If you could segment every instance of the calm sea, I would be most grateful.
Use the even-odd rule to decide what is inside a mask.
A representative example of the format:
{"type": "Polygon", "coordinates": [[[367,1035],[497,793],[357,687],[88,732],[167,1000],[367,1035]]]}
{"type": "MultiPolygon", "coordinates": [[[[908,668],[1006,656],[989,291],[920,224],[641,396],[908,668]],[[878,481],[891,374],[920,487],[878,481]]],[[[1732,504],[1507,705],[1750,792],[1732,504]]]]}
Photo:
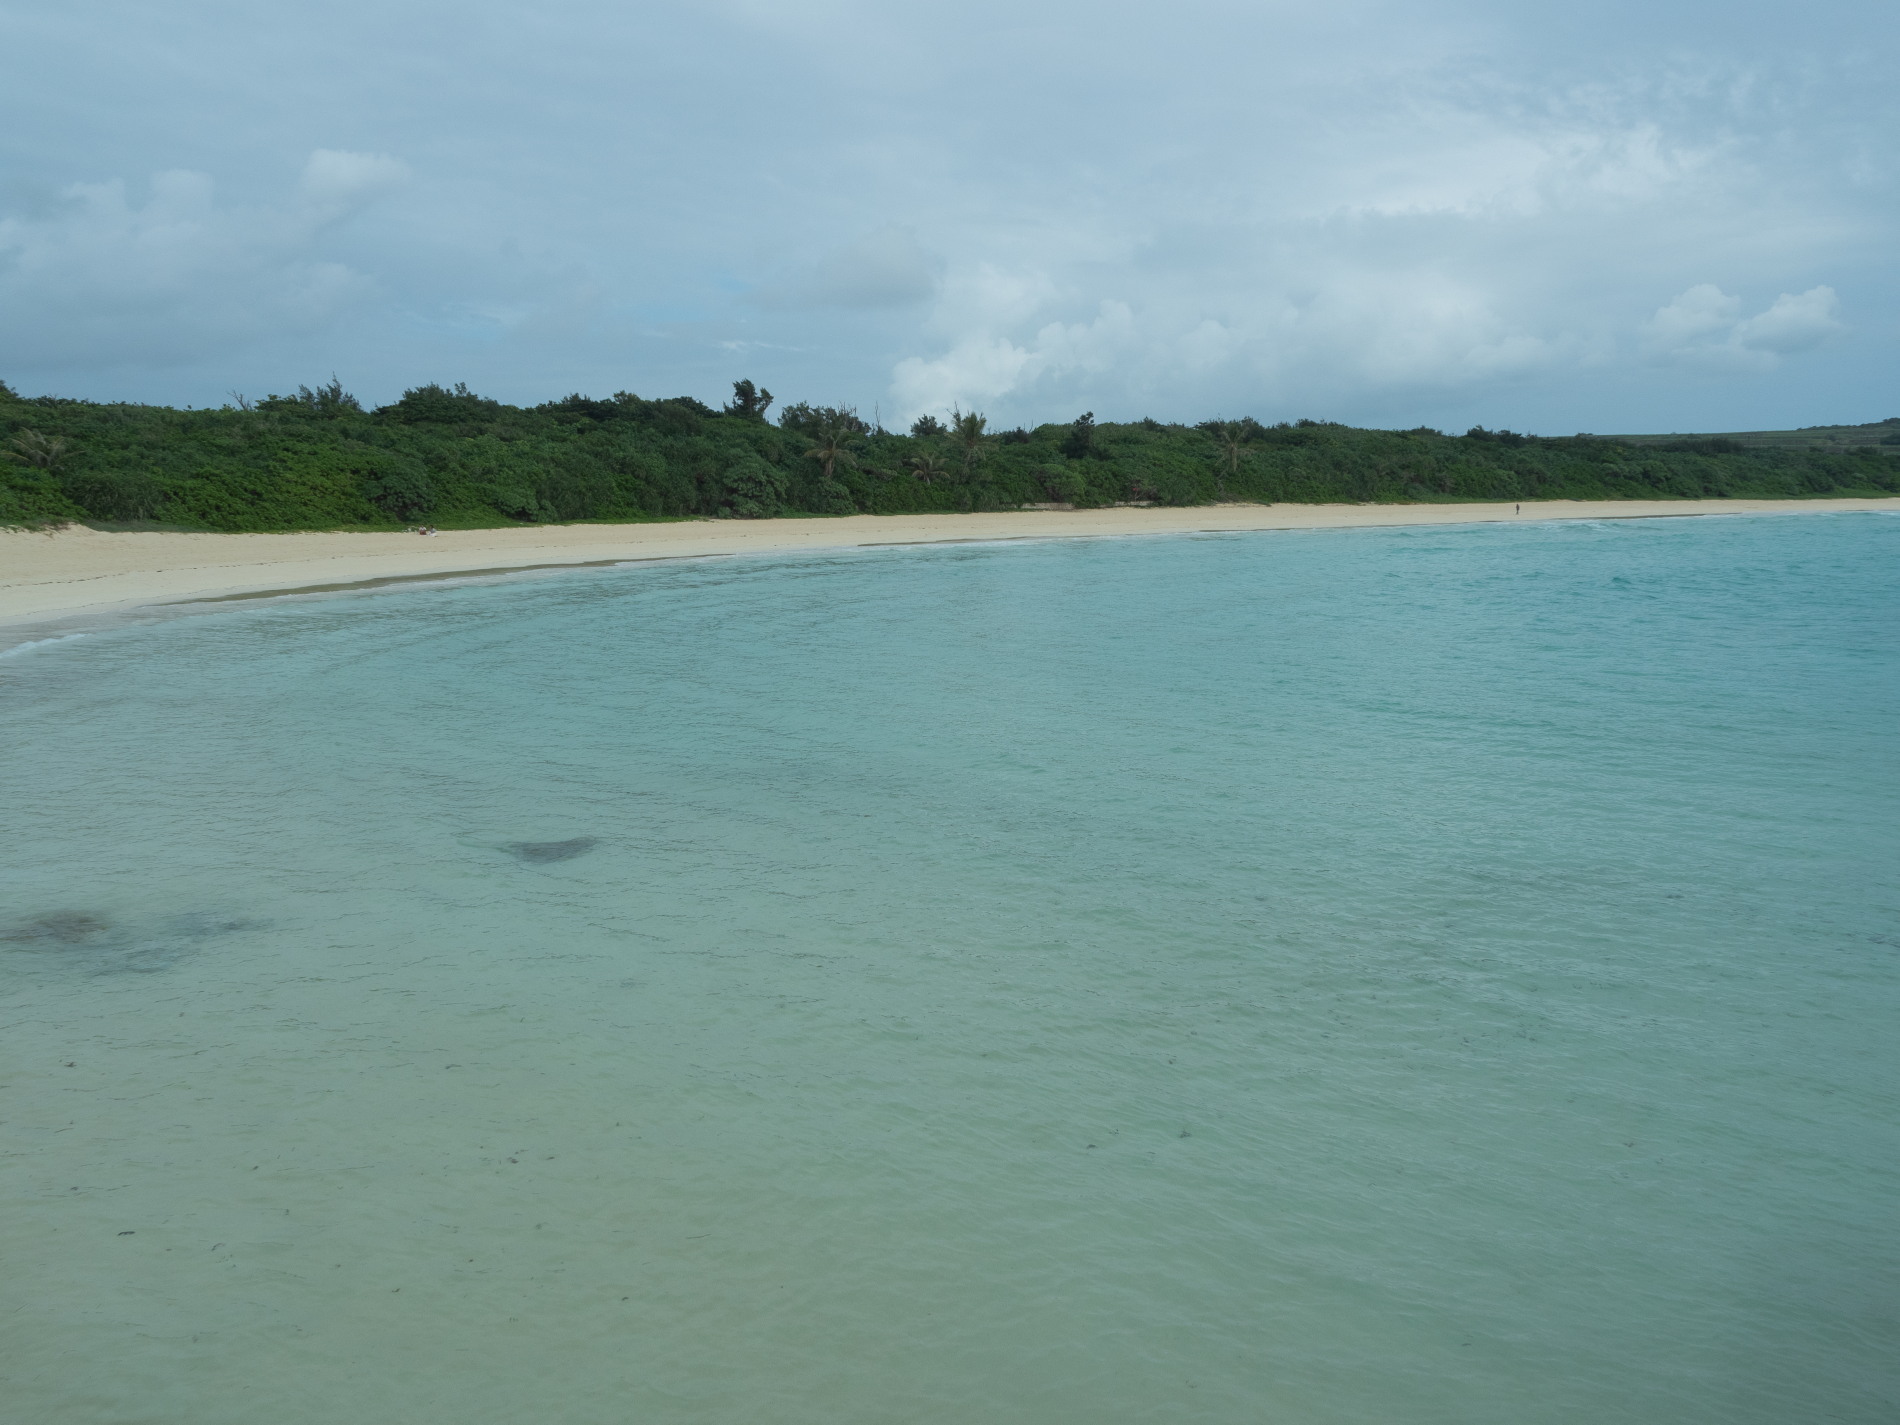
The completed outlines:
{"type": "Polygon", "coordinates": [[[0,659],[0,1148],[0,1413],[25,1425],[881,1425],[1211,1423],[1226,1425],[1765,1425],[1900,1417],[1900,517],[1823,515],[1009,543],[658,565],[249,605],[49,644],[0,659]]]}

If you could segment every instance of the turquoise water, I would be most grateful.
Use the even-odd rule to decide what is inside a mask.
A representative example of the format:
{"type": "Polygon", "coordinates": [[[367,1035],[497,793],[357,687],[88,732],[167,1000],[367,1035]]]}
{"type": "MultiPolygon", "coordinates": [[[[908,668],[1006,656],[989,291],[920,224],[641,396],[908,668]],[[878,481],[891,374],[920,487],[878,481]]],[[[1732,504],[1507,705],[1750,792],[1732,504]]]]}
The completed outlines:
{"type": "Polygon", "coordinates": [[[672,1422],[1445,1422],[1891,1422],[1900,1411],[1900,754],[1900,518],[1864,514],[1035,542],[660,565],[250,605],[50,644],[0,660],[4,1210],[0,1390],[20,1421],[224,1425],[672,1422]]]}

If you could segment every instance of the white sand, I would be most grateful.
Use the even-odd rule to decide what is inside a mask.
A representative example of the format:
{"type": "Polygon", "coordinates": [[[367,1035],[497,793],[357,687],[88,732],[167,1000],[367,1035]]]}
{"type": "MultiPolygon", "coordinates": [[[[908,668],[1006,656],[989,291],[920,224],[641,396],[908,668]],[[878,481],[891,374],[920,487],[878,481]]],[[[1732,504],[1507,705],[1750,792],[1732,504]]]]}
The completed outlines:
{"type": "Polygon", "coordinates": [[[954,541],[1488,522],[1887,510],[1900,512],[1900,498],[1793,501],[1756,500],[1557,502],[1436,505],[1247,505],[731,521],[700,520],[659,524],[536,526],[445,532],[437,536],[343,532],[274,534],[103,533],[76,526],[50,532],[0,531],[0,625],[22,626],[200,599],[538,566],[954,541]]]}

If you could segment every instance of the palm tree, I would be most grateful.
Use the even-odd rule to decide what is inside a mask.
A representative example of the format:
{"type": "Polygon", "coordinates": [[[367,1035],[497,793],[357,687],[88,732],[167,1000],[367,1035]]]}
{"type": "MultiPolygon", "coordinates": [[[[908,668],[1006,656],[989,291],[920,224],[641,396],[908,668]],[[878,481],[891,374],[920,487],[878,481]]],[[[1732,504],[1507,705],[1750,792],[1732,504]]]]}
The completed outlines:
{"type": "Polygon", "coordinates": [[[931,452],[926,452],[910,457],[906,462],[917,480],[927,486],[947,475],[949,471],[936,454],[931,452]]]}
{"type": "Polygon", "coordinates": [[[1250,422],[1222,422],[1211,426],[1211,432],[1215,439],[1220,463],[1217,467],[1217,491],[1223,498],[1227,494],[1226,478],[1237,475],[1239,462],[1253,448],[1253,434],[1250,422]]]}
{"type": "Polygon", "coordinates": [[[35,430],[28,429],[20,432],[10,442],[12,449],[0,453],[7,458],[29,466],[52,472],[59,469],[74,452],[64,437],[49,437],[35,430]]]}
{"type": "Polygon", "coordinates": [[[973,482],[975,465],[983,458],[989,438],[986,432],[987,421],[983,415],[973,412],[965,413],[953,408],[951,428],[952,441],[962,449],[963,477],[965,483],[973,482]]]}
{"type": "Polygon", "coordinates": [[[841,464],[848,468],[856,465],[856,460],[847,445],[856,433],[841,421],[827,424],[816,433],[817,444],[806,452],[807,457],[820,461],[824,478],[828,481],[833,478],[835,468],[841,464]]]}

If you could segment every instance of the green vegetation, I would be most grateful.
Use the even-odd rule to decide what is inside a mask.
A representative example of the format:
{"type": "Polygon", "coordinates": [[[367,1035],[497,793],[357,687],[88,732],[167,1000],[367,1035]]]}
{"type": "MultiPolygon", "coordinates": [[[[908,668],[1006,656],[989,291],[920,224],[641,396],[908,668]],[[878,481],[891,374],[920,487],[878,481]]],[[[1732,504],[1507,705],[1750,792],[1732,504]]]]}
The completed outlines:
{"type": "Polygon", "coordinates": [[[1792,430],[1713,433],[1689,436],[1656,434],[1611,436],[1606,438],[1628,444],[1650,446],[1667,445],[1684,441],[1718,442],[1733,450],[1808,449],[1846,451],[1869,446],[1900,447],[1900,416],[1877,422],[1851,426],[1816,426],[1792,430]]]}
{"type": "Polygon", "coordinates": [[[424,521],[447,528],[534,522],[994,510],[1034,505],[1191,504],[1226,499],[1271,502],[1354,502],[1815,496],[1900,493],[1900,421],[1870,428],[1895,435],[1894,443],[1751,445],[1732,437],[1532,437],[1478,428],[1458,437],[1423,428],[1395,433],[1314,422],[1097,423],[1090,412],[1071,422],[995,432],[980,413],[956,411],[947,425],[927,416],[903,434],[874,429],[849,408],[795,404],[770,423],[771,394],[741,381],[723,411],[689,398],[571,397],[531,408],[511,407],[456,386],[424,385],[371,412],[336,383],[208,411],[19,396],[0,387],[0,524],[91,523],[233,531],[398,527],[424,521]]]}

